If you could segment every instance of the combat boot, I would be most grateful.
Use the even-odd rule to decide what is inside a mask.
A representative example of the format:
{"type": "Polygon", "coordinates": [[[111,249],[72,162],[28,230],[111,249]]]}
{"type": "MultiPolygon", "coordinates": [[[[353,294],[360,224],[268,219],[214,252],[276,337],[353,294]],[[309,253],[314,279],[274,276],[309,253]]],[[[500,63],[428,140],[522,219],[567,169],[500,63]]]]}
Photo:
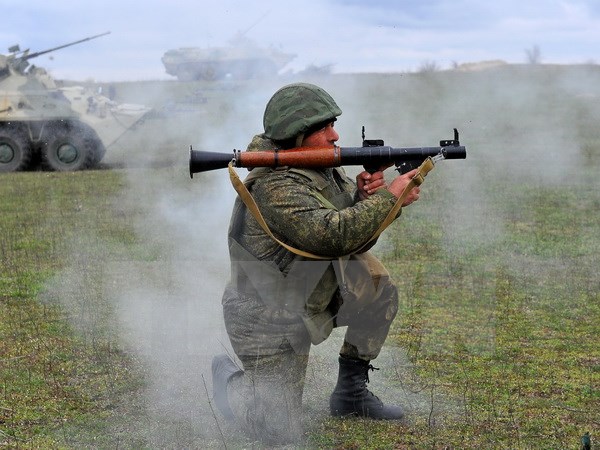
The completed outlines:
{"type": "Polygon", "coordinates": [[[403,418],[404,412],[402,408],[397,406],[386,406],[380,399],[367,389],[366,385],[369,381],[368,374],[369,370],[377,370],[368,361],[352,359],[339,356],[339,374],[336,386],[330,398],[330,409],[332,416],[338,417],[350,415],[381,420],[398,420],[403,418]]]}
{"type": "Polygon", "coordinates": [[[230,407],[227,394],[227,386],[229,382],[235,375],[244,373],[225,353],[214,357],[212,361],[213,398],[217,407],[223,416],[229,421],[234,421],[234,415],[230,407]]]}

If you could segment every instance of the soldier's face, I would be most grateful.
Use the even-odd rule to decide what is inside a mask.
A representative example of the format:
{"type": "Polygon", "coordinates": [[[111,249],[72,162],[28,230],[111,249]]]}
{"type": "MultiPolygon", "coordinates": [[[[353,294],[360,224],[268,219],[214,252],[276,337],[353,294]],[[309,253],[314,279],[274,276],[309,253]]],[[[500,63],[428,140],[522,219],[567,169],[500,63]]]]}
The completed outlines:
{"type": "Polygon", "coordinates": [[[302,146],[307,147],[314,147],[325,148],[334,146],[335,142],[340,138],[337,132],[334,128],[334,122],[332,122],[323,128],[305,137],[302,142],[302,146]]]}

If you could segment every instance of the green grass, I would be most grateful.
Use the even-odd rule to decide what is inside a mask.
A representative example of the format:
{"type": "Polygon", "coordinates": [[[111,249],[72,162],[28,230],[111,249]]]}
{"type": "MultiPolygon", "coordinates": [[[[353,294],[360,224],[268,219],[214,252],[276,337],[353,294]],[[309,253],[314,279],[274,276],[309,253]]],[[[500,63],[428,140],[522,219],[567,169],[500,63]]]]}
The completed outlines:
{"type": "MultiPolygon", "coordinates": [[[[425,181],[421,201],[403,211],[403,217],[385,232],[377,250],[399,286],[401,305],[387,343],[405,350],[412,365],[404,374],[403,387],[431,398],[432,414],[418,414],[409,425],[358,420],[324,419],[307,430],[308,447],[349,449],[456,448],[579,448],[581,436],[588,431],[596,442],[600,437],[600,208],[598,110],[591,102],[566,103],[562,95],[543,96],[543,85],[534,97],[540,104],[523,102],[527,125],[514,120],[516,105],[499,102],[496,108],[489,105],[495,81],[482,77],[475,88],[486,101],[484,109],[473,96],[456,116],[460,118],[481,107],[485,131],[465,139],[470,156],[466,162],[443,162],[425,181]],[[506,144],[519,141],[548,117],[538,115],[544,110],[567,112],[578,120],[571,137],[578,145],[575,158],[554,182],[520,175],[524,164],[506,144]],[[507,161],[496,156],[507,150],[507,161]]],[[[107,170],[78,173],[31,173],[1,174],[0,188],[0,446],[30,448],[150,448],[153,442],[143,432],[155,423],[145,415],[141,391],[148,381],[145,365],[123,346],[116,332],[114,306],[104,296],[102,265],[108,261],[153,262],[161,260],[161,242],[139,232],[137,224],[148,219],[142,206],[130,201],[126,209],[120,201],[130,187],[123,171],[107,170]],[[56,297],[55,283],[75,292],[68,301],[56,297]],[[126,423],[119,436],[111,435],[120,421],[126,423]]],[[[361,95],[400,96],[427,107],[397,110],[396,104],[369,108],[364,114],[393,132],[405,133],[419,142],[429,123],[441,123],[435,102],[448,104],[460,97],[458,88],[449,94],[439,73],[426,79],[381,77],[370,78],[361,95]]],[[[203,431],[190,422],[173,416],[157,424],[166,433],[161,442],[167,447],[224,446],[204,439],[203,431]]],[[[211,119],[211,126],[226,116],[240,114],[224,99],[211,119]]],[[[160,191],[160,169],[135,169],[160,191]]],[[[472,74],[457,77],[458,86],[467,90],[472,74]]],[[[235,442],[232,447],[256,447],[256,443],[235,442]]],[[[398,137],[385,135],[388,144],[398,137]]]]}
{"type": "Polygon", "coordinates": [[[45,283],[69,263],[67,256],[73,247],[92,245],[85,240],[93,230],[116,248],[134,238],[127,221],[116,222],[112,203],[114,195],[124,186],[120,173],[105,171],[67,174],[22,173],[3,174],[0,189],[1,268],[0,287],[0,445],[46,448],[56,445],[56,435],[62,433],[65,425],[107,415],[124,390],[134,390],[140,381],[131,360],[108,334],[107,319],[112,314],[107,304],[89,307],[95,311],[94,327],[82,332],[73,329],[69,315],[75,312],[63,309],[57,301],[39,298],[45,283]]]}
{"type": "MultiPolygon", "coordinates": [[[[505,205],[508,229],[504,239],[489,245],[463,249],[461,256],[443,250],[443,222],[435,215],[445,198],[429,198],[429,206],[405,211],[406,221],[398,223],[381,254],[398,282],[402,296],[401,312],[388,341],[406,349],[422,387],[460,399],[461,406],[437,425],[421,417],[411,426],[328,419],[310,433],[311,445],[327,448],[440,448],[574,448],[584,432],[598,430],[600,367],[598,324],[600,316],[599,275],[596,269],[600,216],[595,190],[583,187],[526,189],[526,194],[517,195],[523,186],[514,185],[512,201],[521,205],[517,213],[512,205],[505,205]],[[557,197],[568,200],[568,210],[557,197]]],[[[38,299],[45,282],[65,265],[64,255],[80,243],[101,260],[106,252],[135,259],[153,258],[133,234],[132,217],[116,209],[112,199],[125,185],[120,172],[101,171],[72,174],[23,173],[4,176],[10,183],[2,183],[2,268],[0,291],[0,431],[4,444],[40,447],[69,444],[73,425],[101,436],[124,400],[130,398],[144,381],[138,364],[110,334],[110,305],[87,305],[88,328],[73,330],[68,312],[49,299],[38,299]],[[86,241],[92,233],[102,238],[102,244],[86,241]]],[[[436,191],[436,178],[427,181],[436,191]]]]}
{"type": "MultiPolygon", "coordinates": [[[[598,270],[600,215],[597,186],[576,185],[551,188],[535,188],[518,184],[508,187],[492,186],[498,205],[505,204],[506,228],[503,239],[487,246],[460,249],[461,256],[443,250],[443,218],[436,217],[436,211],[443,210],[443,198],[430,199],[427,207],[405,211],[407,218],[397,227],[384,252],[384,259],[401,288],[403,305],[388,340],[405,348],[420,378],[419,389],[430,388],[459,399],[463,405],[443,421],[441,428],[428,422],[408,427],[377,425],[361,433],[341,432],[338,422],[331,422],[320,438],[324,447],[377,448],[576,448],[583,433],[597,431],[600,424],[600,274],[598,270]]],[[[423,190],[437,188],[434,176],[423,190]]]]}

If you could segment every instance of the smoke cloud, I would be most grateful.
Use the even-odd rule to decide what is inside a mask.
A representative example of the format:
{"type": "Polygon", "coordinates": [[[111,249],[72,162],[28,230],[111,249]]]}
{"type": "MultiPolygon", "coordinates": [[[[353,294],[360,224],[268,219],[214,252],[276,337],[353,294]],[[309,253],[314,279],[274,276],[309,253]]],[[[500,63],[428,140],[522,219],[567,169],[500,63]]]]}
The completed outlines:
{"type": "MultiPolygon", "coordinates": [[[[210,402],[210,360],[216,353],[231,352],[222,318],[220,299],[229,275],[227,228],[235,194],[224,171],[196,175],[190,181],[186,166],[188,145],[201,150],[228,152],[245,148],[253,134],[261,132],[263,107],[274,92],[290,78],[239,85],[220,83],[205,91],[208,101],[194,111],[148,119],[121,144],[107,153],[106,165],[124,172],[127,182],[116,209],[140,219],[132,223],[141,246],[140,254],[120,260],[103,259],[100,243],[85,246],[91,253],[74,252],[73,266],[48,288],[71,306],[76,298],[80,308],[91,308],[84,303],[97,301],[81,274],[101,264],[102,289],[96,294],[115,308],[115,332],[128,350],[139,358],[147,374],[146,404],[147,420],[141,427],[150,446],[194,445],[201,441],[219,446],[220,437],[210,402]]],[[[389,146],[428,146],[452,137],[452,128],[457,127],[468,152],[467,161],[442,161],[423,186],[422,200],[403,213],[402,221],[421,211],[444,225],[443,251],[460,256],[471,248],[489,245],[501,238],[506,217],[490,208],[489,191],[525,178],[535,185],[557,186],[571,181],[581,163],[581,144],[573,111],[588,107],[587,98],[599,95],[598,71],[557,72],[542,86],[538,79],[510,68],[487,72],[440,72],[409,75],[338,75],[313,80],[331,93],[344,112],[336,124],[343,146],[360,146],[360,130],[364,124],[368,139],[383,138],[389,146]]],[[[333,388],[336,356],[343,336],[338,332],[325,344],[313,348],[305,399],[315,421],[326,414],[329,391],[333,388]]],[[[166,88],[154,83],[138,84],[118,84],[117,99],[158,106],[167,98],[188,95],[191,87],[166,88]]],[[[412,394],[409,388],[400,393],[377,380],[373,386],[385,398],[407,404],[415,413],[428,416],[432,404],[428,394],[412,394]]],[[[393,372],[410,372],[410,365],[401,351],[386,348],[377,363],[393,372]]],[[[88,314],[79,314],[81,330],[93,327],[88,314]]],[[[437,398],[436,407],[451,409],[453,402],[437,398]]],[[[387,244],[384,236],[375,251],[384,250],[387,244]]]]}

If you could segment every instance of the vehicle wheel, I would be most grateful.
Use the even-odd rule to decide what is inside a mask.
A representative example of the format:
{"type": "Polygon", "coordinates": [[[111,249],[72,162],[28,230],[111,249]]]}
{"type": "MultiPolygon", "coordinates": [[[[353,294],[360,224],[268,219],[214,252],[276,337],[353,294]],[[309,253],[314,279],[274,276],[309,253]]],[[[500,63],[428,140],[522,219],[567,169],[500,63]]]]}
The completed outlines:
{"type": "Polygon", "coordinates": [[[217,73],[214,67],[210,66],[207,66],[202,69],[202,78],[207,81],[215,81],[217,78],[217,73]]]}
{"type": "Polygon", "coordinates": [[[42,166],[47,169],[57,171],[74,171],[88,168],[94,161],[95,153],[91,147],[89,141],[75,130],[67,128],[63,128],[54,130],[51,136],[46,140],[42,150],[42,166]]]}
{"type": "Polygon", "coordinates": [[[30,144],[25,134],[19,131],[5,128],[0,128],[0,172],[9,172],[23,170],[29,168],[32,157],[32,152],[30,144]]]}
{"type": "Polygon", "coordinates": [[[88,125],[83,123],[80,123],[72,125],[71,132],[83,137],[85,140],[87,148],[89,149],[92,155],[89,160],[89,164],[87,168],[95,167],[104,157],[106,153],[106,148],[94,130],[88,125]]]}

